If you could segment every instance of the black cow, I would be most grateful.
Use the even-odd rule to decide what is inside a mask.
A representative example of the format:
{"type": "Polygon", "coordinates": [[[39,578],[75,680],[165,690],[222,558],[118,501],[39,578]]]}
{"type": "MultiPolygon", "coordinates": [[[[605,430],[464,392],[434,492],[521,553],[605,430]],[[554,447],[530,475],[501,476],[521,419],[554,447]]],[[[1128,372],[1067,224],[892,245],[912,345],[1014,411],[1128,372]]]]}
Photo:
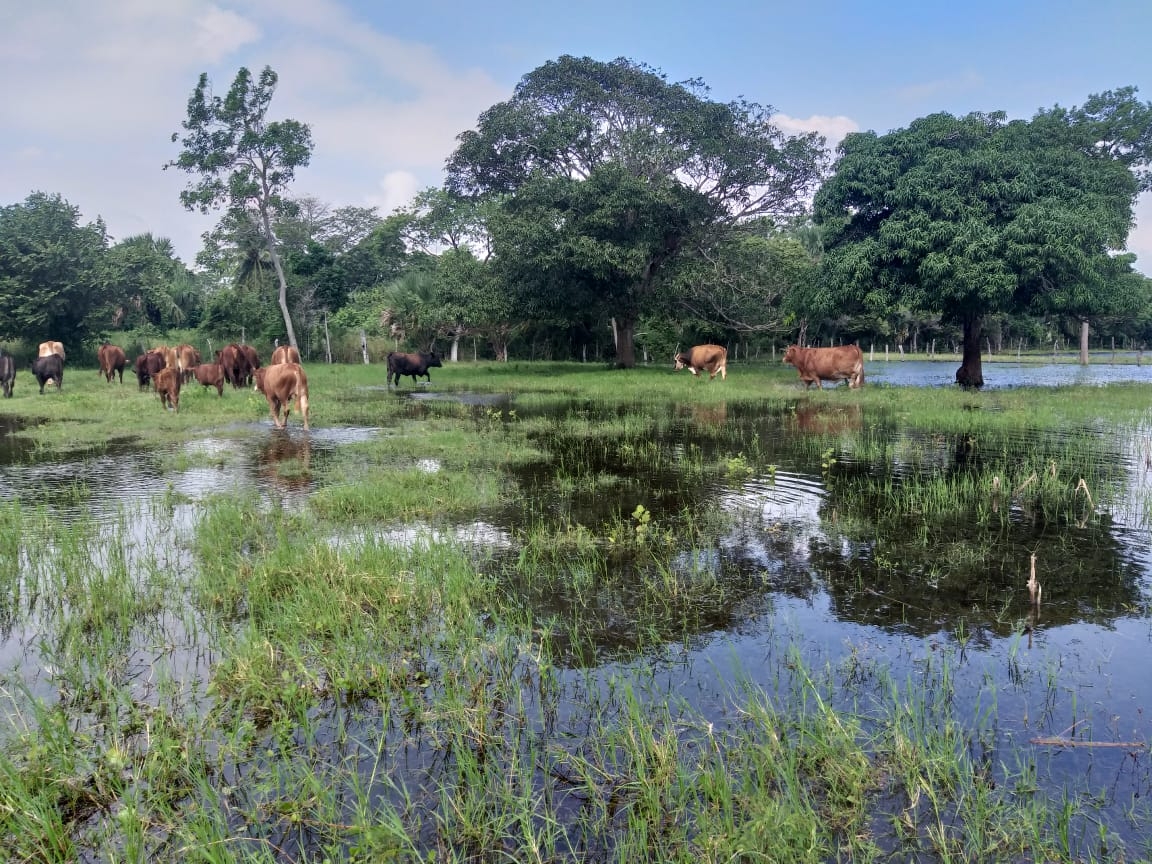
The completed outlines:
{"type": "Polygon", "coordinates": [[[37,358],[32,362],[32,371],[39,384],[39,393],[43,394],[45,384],[50,381],[55,381],[58,390],[62,387],[63,361],[57,353],[37,358]]]}
{"type": "Polygon", "coordinates": [[[13,394],[13,388],[15,376],[15,363],[13,357],[0,349],[0,386],[2,386],[3,394],[5,398],[10,398],[13,394]]]}
{"type": "Polygon", "coordinates": [[[423,375],[430,384],[430,375],[428,371],[429,367],[442,367],[441,357],[434,351],[430,352],[407,353],[391,352],[387,355],[388,380],[391,387],[393,377],[395,386],[399,386],[401,376],[406,375],[411,376],[415,385],[417,381],[417,377],[423,375]]]}
{"type": "Polygon", "coordinates": [[[135,361],[134,367],[140,389],[147,387],[150,382],[166,365],[166,360],[162,354],[154,351],[150,351],[138,356],[135,361]]]}

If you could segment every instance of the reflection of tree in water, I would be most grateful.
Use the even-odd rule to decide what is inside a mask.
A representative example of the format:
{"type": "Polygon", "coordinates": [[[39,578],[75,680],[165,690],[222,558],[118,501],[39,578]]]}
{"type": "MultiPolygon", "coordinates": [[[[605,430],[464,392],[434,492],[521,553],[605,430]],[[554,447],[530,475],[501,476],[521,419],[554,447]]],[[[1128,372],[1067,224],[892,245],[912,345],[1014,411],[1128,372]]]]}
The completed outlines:
{"type": "Polygon", "coordinates": [[[273,429],[266,440],[260,445],[257,456],[259,475],[261,479],[285,491],[301,491],[307,489],[312,479],[310,467],[312,451],[310,435],[304,434],[295,436],[287,430],[273,429]]]}
{"type": "Polygon", "coordinates": [[[1077,477],[1091,477],[1091,488],[1118,490],[1122,456],[1110,440],[1099,436],[1087,447],[1068,447],[1066,436],[1029,435],[1017,432],[1001,437],[985,432],[980,435],[937,436],[919,466],[870,463],[837,476],[820,510],[829,540],[811,542],[809,551],[839,618],[920,633],[956,628],[962,618],[969,628],[983,627],[998,634],[1009,633],[1029,613],[1028,580],[1031,553],[1037,553],[1037,577],[1044,589],[1040,624],[1100,623],[1138,612],[1143,569],[1122,531],[1107,513],[1095,514],[1075,491],[1077,477]],[[884,496],[869,491],[941,478],[956,480],[946,487],[955,494],[948,507],[916,514],[887,512],[884,496]],[[1018,487],[1003,479],[997,495],[993,477],[1011,477],[1014,470],[1018,487]]]}

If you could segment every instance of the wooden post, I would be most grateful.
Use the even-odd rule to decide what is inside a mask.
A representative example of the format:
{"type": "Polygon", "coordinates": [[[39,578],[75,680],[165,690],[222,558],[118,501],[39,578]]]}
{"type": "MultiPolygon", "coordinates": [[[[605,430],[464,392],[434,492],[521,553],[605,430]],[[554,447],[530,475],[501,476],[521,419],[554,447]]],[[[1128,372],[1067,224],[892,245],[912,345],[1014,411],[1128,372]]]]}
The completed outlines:
{"type": "Polygon", "coordinates": [[[324,312],[324,328],[326,352],[326,361],[330,366],[332,363],[332,355],[329,330],[328,325],[328,313],[326,309],[324,312]]]}
{"type": "Polygon", "coordinates": [[[363,362],[365,365],[369,365],[369,356],[365,330],[361,329],[360,333],[363,362]]]}

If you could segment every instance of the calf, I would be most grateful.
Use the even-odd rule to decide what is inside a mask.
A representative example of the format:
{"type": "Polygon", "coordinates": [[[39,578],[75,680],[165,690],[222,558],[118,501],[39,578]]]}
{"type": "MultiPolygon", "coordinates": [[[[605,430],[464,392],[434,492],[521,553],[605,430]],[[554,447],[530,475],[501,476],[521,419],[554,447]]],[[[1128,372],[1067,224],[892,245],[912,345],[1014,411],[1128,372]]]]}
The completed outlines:
{"type": "Polygon", "coordinates": [[[39,391],[42,395],[46,383],[54,381],[58,390],[62,387],[63,359],[57,354],[53,353],[46,356],[38,357],[32,364],[32,371],[39,384],[39,391]]]}
{"type": "Polygon", "coordinates": [[[418,376],[423,375],[430,384],[430,375],[428,371],[429,367],[442,367],[441,357],[435,352],[426,352],[410,353],[390,352],[387,356],[387,362],[389,386],[392,386],[392,379],[395,378],[395,386],[399,386],[401,376],[406,375],[411,376],[415,386],[418,376]]]}
{"type": "Polygon", "coordinates": [[[289,345],[285,346],[278,346],[274,351],[270,361],[270,365],[274,365],[282,363],[289,362],[300,364],[301,360],[299,352],[295,347],[289,345]]]}
{"type": "Polygon", "coordinates": [[[796,345],[787,347],[782,362],[795,366],[807,390],[813,382],[822,390],[822,380],[834,381],[846,380],[850,389],[857,389],[863,386],[864,380],[863,354],[858,345],[852,345],[824,348],[802,348],[796,345]]]}
{"type": "Polygon", "coordinates": [[[224,382],[225,380],[223,368],[218,364],[202,364],[194,367],[191,371],[198,383],[206,387],[215,387],[218,391],[218,396],[222,396],[224,382]]]}
{"type": "Polygon", "coordinates": [[[97,355],[100,373],[104,375],[109,384],[118,373],[121,385],[123,372],[127,362],[125,353],[120,347],[107,343],[103,343],[98,350],[97,355]]]}
{"type": "Polygon", "coordinates": [[[173,367],[165,367],[155,375],[154,380],[156,391],[165,410],[170,407],[178,414],[178,410],[181,376],[179,370],[173,367]]]}
{"type": "Polygon", "coordinates": [[[709,371],[709,380],[713,380],[718,372],[723,380],[726,380],[726,360],[727,352],[724,347],[712,344],[697,345],[686,353],[678,353],[674,355],[674,372],[687,367],[693,376],[697,376],[700,370],[709,371]]]}
{"type": "Polygon", "coordinates": [[[0,349],[0,387],[2,387],[4,398],[11,398],[13,394],[13,390],[15,375],[15,362],[13,357],[0,349]]]}
{"type": "Polygon", "coordinates": [[[309,430],[309,409],[307,377],[302,367],[294,363],[281,363],[256,370],[254,374],[256,388],[263,392],[268,402],[271,416],[277,428],[286,428],[293,400],[302,417],[304,430],[309,430]],[[279,417],[283,409],[283,422],[279,417]]]}

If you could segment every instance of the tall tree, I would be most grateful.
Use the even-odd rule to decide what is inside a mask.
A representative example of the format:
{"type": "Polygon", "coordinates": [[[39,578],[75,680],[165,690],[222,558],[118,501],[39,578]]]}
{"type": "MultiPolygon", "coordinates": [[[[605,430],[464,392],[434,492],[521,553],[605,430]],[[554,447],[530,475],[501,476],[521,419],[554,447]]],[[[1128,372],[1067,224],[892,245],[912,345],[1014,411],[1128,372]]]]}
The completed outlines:
{"type": "Polygon", "coordinates": [[[448,188],[455,193],[502,196],[505,218],[494,224],[495,253],[503,266],[519,269],[515,283],[532,289],[536,301],[549,301],[570,317],[593,306],[615,317],[619,330],[617,365],[634,366],[633,334],[638,317],[652,301],[669,265],[713,234],[755,217],[799,213],[821,174],[824,156],[819,137],[813,134],[789,138],[770,122],[771,109],[749,102],[716,103],[707,98],[707,88],[698,79],[672,84],[660,72],[623,58],[608,62],[565,56],[533,70],[521,80],[512,98],[483,112],[476,130],[463,133],[448,165],[448,188]]]}
{"type": "Polygon", "coordinates": [[[270,67],[265,67],[256,82],[247,68],[240,69],[226,97],[211,96],[208,75],[203,72],[187,106],[187,119],[181,124],[186,134],[173,133],[172,142],[180,140],[183,150],[177,159],[166,164],[200,176],[189,184],[179,197],[186,208],[206,212],[222,204],[232,216],[251,218],[258,224],[279,284],[278,302],[290,344],[298,347],[287,300],[287,283],[272,222],[273,213],[292,214],[296,205],[284,195],[298,168],[308,165],[313,147],[309,126],[294,120],[268,121],[266,115],[279,78],[270,67]]]}
{"type": "Polygon", "coordinates": [[[107,325],[111,307],[105,287],[102,263],[107,247],[106,230],[101,220],[81,226],[79,210],[60,196],[37,192],[28,196],[24,203],[0,207],[0,336],[35,342],[48,339],[63,341],[67,347],[78,348],[95,330],[107,325]]]}
{"type": "Polygon", "coordinates": [[[856,132],[842,141],[834,174],[816,196],[816,218],[826,228],[821,300],[824,311],[853,307],[880,316],[896,306],[940,315],[963,329],[963,360],[955,378],[963,387],[983,386],[980,341],[982,322],[988,314],[1035,308],[1084,306],[1073,299],[1076,292],[1097,292],[1110,267],[1109,252],[1123,247],[1132,222],[1136,195],[1149,184],[1146,168],[1152,151],[1152,105],[1137,101],[1132,87],[1090,98],[1083,108],[1042,111],[1031,121],[1006,122],[1004,113],[929,116],[885,136],[856,132]]]}

